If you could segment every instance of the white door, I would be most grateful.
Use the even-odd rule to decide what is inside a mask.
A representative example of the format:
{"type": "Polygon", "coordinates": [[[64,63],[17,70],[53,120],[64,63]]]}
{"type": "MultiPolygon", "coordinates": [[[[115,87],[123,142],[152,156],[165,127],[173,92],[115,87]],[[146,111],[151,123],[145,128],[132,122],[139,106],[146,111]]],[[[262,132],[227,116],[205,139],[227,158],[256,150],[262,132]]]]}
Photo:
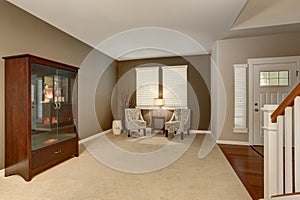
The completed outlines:
{"type": "Polygon", "coordinates": [[[253,145],[263,145],[263,128],[262,130],[263,122],[263,113],[260,109],[266,104],[280,104],[282,101],[295,86],[297,81],[297,62],[287,62],[283,63],[259,64],[253,64],[253,100],[254,100],[253,104],[253,145]]]}

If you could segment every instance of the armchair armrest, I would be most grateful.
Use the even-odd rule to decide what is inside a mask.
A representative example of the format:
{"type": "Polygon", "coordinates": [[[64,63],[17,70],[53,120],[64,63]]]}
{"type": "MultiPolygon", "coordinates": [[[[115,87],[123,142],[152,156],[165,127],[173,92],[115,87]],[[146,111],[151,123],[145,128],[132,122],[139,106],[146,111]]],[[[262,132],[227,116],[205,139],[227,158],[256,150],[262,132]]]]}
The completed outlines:
{"type": "Polygon", "coordinates": [[[168,121],[165,123],[172,122],[173,121],[175,117],[174,113],[173,112],[172,116],[169,121],[168,121]]]}

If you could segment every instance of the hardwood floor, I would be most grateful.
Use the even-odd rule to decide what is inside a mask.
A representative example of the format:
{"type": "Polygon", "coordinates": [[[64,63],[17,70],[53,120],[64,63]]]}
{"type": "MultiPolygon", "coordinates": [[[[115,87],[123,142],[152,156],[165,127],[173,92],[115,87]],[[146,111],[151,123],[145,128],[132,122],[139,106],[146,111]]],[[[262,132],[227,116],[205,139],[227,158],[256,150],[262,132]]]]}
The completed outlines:
{"type": "Polygon", "coordinates": [[[219,144],[219,146],[222,151],[229,162],[240,179],[251,196],[255,200],[263,198],[264,189],[263,188],[263,157],[252,149],[250,146],[228,145],[223,145],[219,144]]]}

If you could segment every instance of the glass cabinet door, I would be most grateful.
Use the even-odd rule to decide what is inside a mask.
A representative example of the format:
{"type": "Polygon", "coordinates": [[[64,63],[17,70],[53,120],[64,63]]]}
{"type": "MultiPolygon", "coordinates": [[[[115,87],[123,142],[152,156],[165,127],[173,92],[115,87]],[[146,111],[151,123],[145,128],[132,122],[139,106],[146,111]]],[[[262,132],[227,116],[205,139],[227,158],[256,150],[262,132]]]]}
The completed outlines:
{"type": "Polygon", "coordinates": [[[38,149],[76,136],[72,107],[72,93],[76,76],[76,73],[47,66],[35,63],[32,63],[31,70],[31,104],[32,136],[32,150],[38,149]]]}
{"type": "Polygon", "coordinates": [[[75,86],[76,73],[75,72],[59,69],[58,68],[57,75],[54,80],[54,101],[56,105],[57,117],[58,138],[60,141],[76,137],[76,129],[74,119],[77,119],[74,116],[73,107],[73,93],[75,86]]]}

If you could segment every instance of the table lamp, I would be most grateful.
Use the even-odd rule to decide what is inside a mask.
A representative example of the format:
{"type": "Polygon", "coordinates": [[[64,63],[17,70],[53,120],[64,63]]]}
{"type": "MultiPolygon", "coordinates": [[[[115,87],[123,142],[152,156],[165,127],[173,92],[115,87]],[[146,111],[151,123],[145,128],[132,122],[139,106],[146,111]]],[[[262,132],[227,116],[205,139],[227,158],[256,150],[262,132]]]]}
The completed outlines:
{"type": "Polygon", "coordinates": [[[164,99],[160,98],[154,98],[154,104],[155,106],[159,106],[161,108],[164,104],[164,99]]]}

